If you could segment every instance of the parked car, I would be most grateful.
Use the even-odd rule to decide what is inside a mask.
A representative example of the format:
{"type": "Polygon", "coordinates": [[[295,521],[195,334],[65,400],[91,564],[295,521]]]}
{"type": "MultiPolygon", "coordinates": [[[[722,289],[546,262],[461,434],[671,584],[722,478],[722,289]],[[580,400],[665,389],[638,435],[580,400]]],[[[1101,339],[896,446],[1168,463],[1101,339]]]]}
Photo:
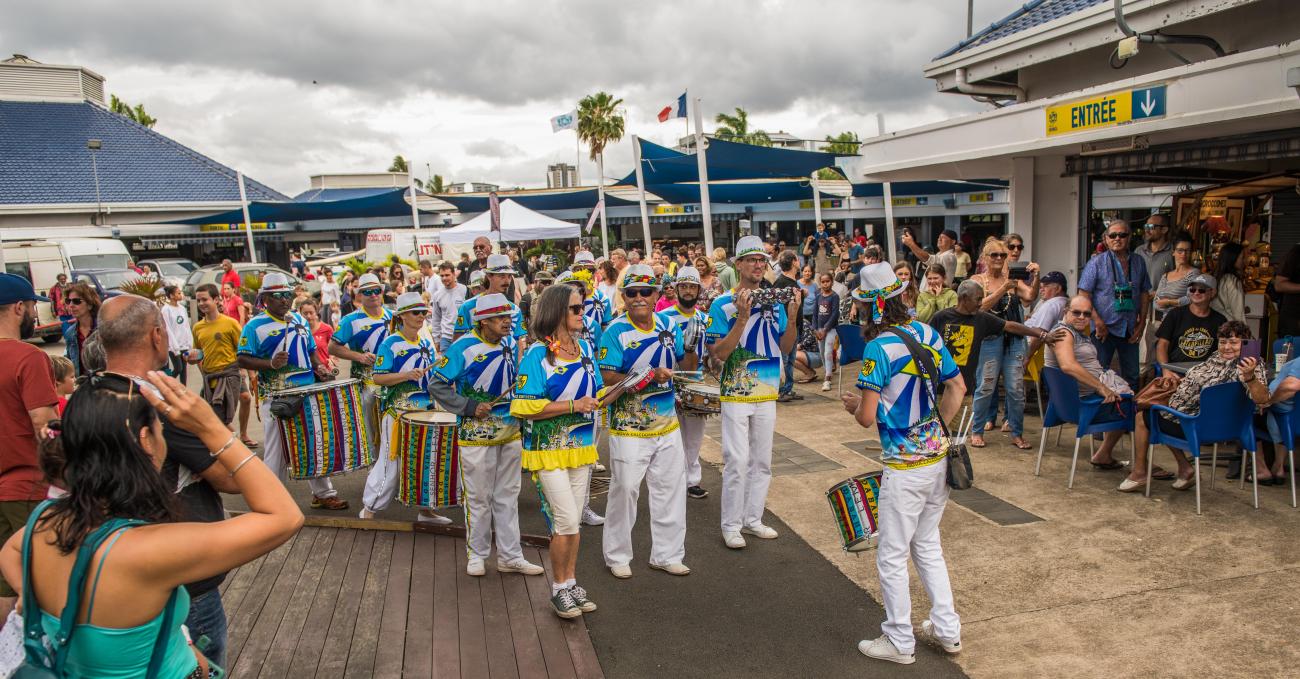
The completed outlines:
{"type": "Polygon", "coordinates": [[[101,268],[97,269],[73,270],[71,274],[71,282],[84,282],[94,289],[102,300],[122,294],[120,287],[125,283],[140,278],[140,274],[131,269],[119,268],[101,268]]]}
{"type": "MultiPolygon", "coordinates": [[[[285,274],[295,284],[302,283],[312,296],[319,296],[321,284],[319,280],[310,280],[304,281],[295,275],[279,267],[272,264],[233,263],[233,269],[242,277],[251,273],[260,277],[270,272],[285,274]]],[[[196,288],[200,285],[208,283],[220,285],[219,281],[224,272],[220,265],[207,265],[199,268],[190,273],[182,288],[186,297],[192,299],[196,288]]]]}
{"type": "Polygon", "coordinates": [[[147,267],[158,273],[165,284],[183,286],[190,274],[200,267],[192,260],[181,258],[163,258],[161,259],[147,259],[138,261],[136,265],[143,269],[147,267]]]}

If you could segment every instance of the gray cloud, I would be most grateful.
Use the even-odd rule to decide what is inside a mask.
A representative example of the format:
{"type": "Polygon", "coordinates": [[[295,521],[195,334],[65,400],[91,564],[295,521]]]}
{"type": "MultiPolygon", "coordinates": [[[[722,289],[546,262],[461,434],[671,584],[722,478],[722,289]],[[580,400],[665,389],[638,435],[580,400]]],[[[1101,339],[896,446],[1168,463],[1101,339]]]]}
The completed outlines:
{"type": "Polygon", "coordinates": [[[523,155],[523,150],[515,145],[499,139],[490,138],[465,144],[464,149],[469,155],[490,158],[510,158],[523,155]]]}

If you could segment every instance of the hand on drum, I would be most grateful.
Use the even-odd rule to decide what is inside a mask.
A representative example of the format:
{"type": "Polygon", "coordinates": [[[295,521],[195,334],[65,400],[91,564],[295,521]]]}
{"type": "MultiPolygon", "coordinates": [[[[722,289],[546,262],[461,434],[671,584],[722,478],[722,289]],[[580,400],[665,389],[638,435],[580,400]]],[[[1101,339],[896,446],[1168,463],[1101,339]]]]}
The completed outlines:
{"type": "Polygon", "coordinates": [[[373,366],[377,360],[377,356],[375,354],[368,352],[363,352],[357,362],[369,366],[373,366]]]}
{"type": "Polygon", "coordinates": [[[335,373],[329,365],[325,363],[317,363],[313,369],[317,378],[324,381],[334,377],[335,373]]]}
{"type": "Polygon", "coordinates": [[[673,371],[667,368],[659,367],[654,369],[653,373],[654,375],[654,381],[660,384],[664,384],[671,380],[673,375],[673,371]]]}
{"type": "Polygon", "coordinates": [[[143,389],[139,392],[169,421],[187,431],[197,434],[213,429],[225,429],[224,425],[207,402],[188,389],[177,380],[158,371],[152,371],[147,374],[148,380],[158,389],[157,393],[148,389],[143,389]]]}
{"type": "Polygon", "coordinates": [[[404,380],[409,381],[418,381],[428,372],[429,368],[416,368],[404,372],[402,375],[404,380]]]}
{"type": "Polygon", "coordinates": [[[573,401],[573,407],[575,412],[586,414],[594,412],[597,408],[599,404],[596,398],[592,397],[584,397],[573,401]]]}
{"type": "Polygon", "coordinates": [[[492,408],[488,403],[479,403],[475,408],[473,417],[477,419],[485,419],[491,414],[492,408]]]}
{"type": "Polygon", "coordinates": [[[851,414],[856,414],[861,402],[861,394],[845,393],[840,396],[843,405],[846,411],[851,414]]]}
{"type": "Polygon", "coordinates": [[[288,363],[289,357],[288,353],[284,351],[280,351],[273,355],[270,362],[273,369],[278,369],[283,367],[288,363]]]}

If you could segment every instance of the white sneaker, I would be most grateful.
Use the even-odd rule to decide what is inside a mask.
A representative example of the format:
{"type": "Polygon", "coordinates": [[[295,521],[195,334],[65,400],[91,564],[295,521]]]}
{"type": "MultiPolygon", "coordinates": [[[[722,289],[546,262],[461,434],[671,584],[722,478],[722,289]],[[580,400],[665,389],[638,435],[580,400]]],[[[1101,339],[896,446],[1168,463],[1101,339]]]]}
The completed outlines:
{"type": "Polygon", "coordinates": [[[863,640],[859,642],[858,649],[864,656],[902,664],[913,664],[915,660],[915,654],[902,654],[885,634],[874,640],[863,640]]]}
{"type": "Polygon", "coordinates": [[[499,573],[520,573],[526,575],[540,575],[545,572],[543,567],[532,563],[521,557],[507,561],[497,561],[497,569],[499,573]]]}
{"type": "Polygon", "coordinates": [[[828,379],[823,382],[822,386],[821,391],[826,392],[830,391],[832,387],[831,385],[831,381],[832,380],[828,379]]]}
{"type": "Polygon", "coordinates": [[[729,531],[724,531],[723,535],[724,541],[727,547],[733,549],[741,549],[746,547],[746,541],[739,532],[729,531]]]}
{"type": "Polygon", "coordinates": [[[584,508],[581,520],[581,524],[592,526],[599,526],[605,524],[605,519],[588,506],[584,508]]]}
{"type": "Polygon", "coordinates": [[[742,528],[741,532],[750,535],[763,539],[776,539],[778,535],[777,531],[763,524],[759,523],[751,526],[747,526],[742,528]]]}
{"type": "Polygon", "coordinates": [[[370,520],[374,518],[375,514],[371,511],[363,507],[360,511],[358,515],[360,519],[366,520],[370,520]]]}
{"type": "Polygon", "coordinates": [[[599,462],[595,462],[593,465],[593,471],[596,473],[603,473],[607,471],[606,466],[599,462]]]}
{"type": "Polygon", "coordinates": [[[926,620],[922,622],[920,630],[920,638],[938,644],[946,653],[955,655],[960,653],[962,649],[960,639],[953,641],[941,638],[935,634],[932,621],[926,620]]]}
{"type": "Polygon", "coordinates": [[[621,579],[628,579],[632,577],[632,572],[629,565],[625,564],[619,564],[608,567],[611,573],[615,577],[621,579]]]}
{"type": "Polygon", "coordinates": [[[485,575],[485,567],[483,559],[472,557],[468,559],[466,570],[468,575],[477,577],[485,575]]]}
{"type": "Polygon", "coordinates": [[[667,564],[657,564],[652,562],[649,566],[653,569],[657,569],[676,576],[685,576],[690,574],[691,569],[680,562],[676,562],[667,564]]]}
{"type": "Polygon", "coordinates": [[[451,519],[436,513],[430,511],[428,512],[421,510],[417,516],[417,522],[434,524],[435,525],[448,525],[452,523],[451,519]]]}

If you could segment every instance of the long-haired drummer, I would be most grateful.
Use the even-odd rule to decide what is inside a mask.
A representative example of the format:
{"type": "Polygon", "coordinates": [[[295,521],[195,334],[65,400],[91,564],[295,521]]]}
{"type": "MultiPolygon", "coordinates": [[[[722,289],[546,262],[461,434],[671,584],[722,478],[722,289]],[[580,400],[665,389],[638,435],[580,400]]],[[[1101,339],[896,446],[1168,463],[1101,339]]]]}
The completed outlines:
{"type": "Polygon", "coordinates": [[[379,429],[377,401],[379,388],[373,380],[373,373],[380,345],[388,336],[393,312],[383,306],[384,285],[374,273],[362,274],[358,281],[357,294],[361,301],[361,308],[342,316],[329,344],[328,353],[333,356],[349,360],[351,364],[350,373],[351,378],[362,380],[362,410],[366,419],[367,431],[372,451],[378,447],[379,429]]]}
{"type": "Polygon", "coordinates": [[[521,486],[521,446],[518,420],[510,415],[509,395],[516,379],[516,342],[513,336],[514,310],[503,294],[491,293],[475,297],[472,319],[475,328],[452,343],[434,366],[427,389],[441,407],[458,414],[459,462],[467,525],[467,572],[475,577],[485,575],[485,562],[490,556],[495,528],[499,572],[518,572],[530,575],[542,575],[543,568],[524,559],[519,539],[518,498],[521,486]]]}

